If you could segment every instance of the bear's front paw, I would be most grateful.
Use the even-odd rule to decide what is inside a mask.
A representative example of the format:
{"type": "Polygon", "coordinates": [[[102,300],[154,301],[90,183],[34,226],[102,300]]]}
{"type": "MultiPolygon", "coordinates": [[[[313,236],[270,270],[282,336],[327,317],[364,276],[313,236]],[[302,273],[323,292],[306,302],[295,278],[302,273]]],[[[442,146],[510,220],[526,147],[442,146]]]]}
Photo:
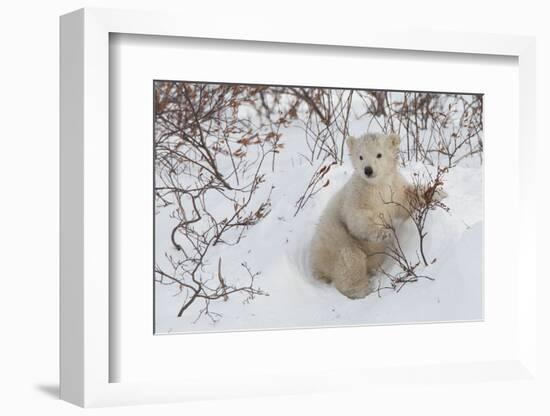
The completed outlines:
{"type": "Polygon", "coordinates": [[[392,235],[392,234],[391,230],[384,228],[379,228],[375,230],[374,230],[370,233],[369,234],[368,239],[372,241],[381,242],[391,239],[392,235]]]}

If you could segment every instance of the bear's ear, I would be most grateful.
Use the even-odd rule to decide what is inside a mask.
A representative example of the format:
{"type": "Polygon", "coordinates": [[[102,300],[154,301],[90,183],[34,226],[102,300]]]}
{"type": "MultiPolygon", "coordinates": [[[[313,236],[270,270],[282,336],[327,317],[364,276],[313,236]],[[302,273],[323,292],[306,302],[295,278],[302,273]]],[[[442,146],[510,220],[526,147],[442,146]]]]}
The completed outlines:
{"type": "Polygon", "coordinates": [[[346,143],[350,152],[354,150],[353,149],[357,141],[357,139],[353,136],[348,136],[346,140],[346,143]]]}
{"type": "Polygon", "coordinates": [[[400,136],[397,134],[393,133],[389,135],[388,138],[392,147],[399,149],[400,143],[400,136]]]}

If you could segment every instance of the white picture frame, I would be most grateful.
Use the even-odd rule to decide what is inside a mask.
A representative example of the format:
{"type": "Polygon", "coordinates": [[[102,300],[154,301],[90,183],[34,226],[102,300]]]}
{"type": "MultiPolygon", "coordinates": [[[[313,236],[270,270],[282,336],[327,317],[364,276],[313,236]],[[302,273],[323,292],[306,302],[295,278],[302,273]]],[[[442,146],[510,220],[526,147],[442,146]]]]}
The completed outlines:
{"type": "Polygon", "coordinates": [[[396,377],[406,380],[410,371],[388,368],[365,371],[361,369],[322,369],[329,377],[319,379],[319,373],[277,374],[258,379],[234,381],[222,374],[216,382],[196,375],[182,381],[111,382],[110,363],[117,358],[110,349],[110,305],[109,212],[109,35],[113,33],[303,44],[461,54],[503,55],[517,58],[519,67],[519,112],[518,153],[520,169],[519,211],[521,215],[517,242],[518,270],[522,270],[522,284],[517,293],[517,353],[505,360],[464,363],[442,363],[436,366],[424,366],[420,363],[411,380],[439,380],[476,382],[485,379],[521,380],[536,377],[536,279],[536,218],[531,208],[536,204],[534,177],[535,166],[527,151],[532,152],[536,142],[535,121],[535,39],[528,37],[464,33],[438,33],[397,29],[390,26],[383,30],[350,26],[329,35],[319,24],[307,28],[290,27],[283,31],[269,23],[255,27],[244,35],[236,32],[232,24],[224,21],[210,27],[190,18],[182,25],[182,16],[172,13],[127,11],[100,9],[82,9],[61,17],[61,283],[60,393],[62,399],[84,407],[190,400],[198,398],[251,396],[257,394],[315,392],[345,388],[349,383],[372,384],[389,381],[396,377]]]}

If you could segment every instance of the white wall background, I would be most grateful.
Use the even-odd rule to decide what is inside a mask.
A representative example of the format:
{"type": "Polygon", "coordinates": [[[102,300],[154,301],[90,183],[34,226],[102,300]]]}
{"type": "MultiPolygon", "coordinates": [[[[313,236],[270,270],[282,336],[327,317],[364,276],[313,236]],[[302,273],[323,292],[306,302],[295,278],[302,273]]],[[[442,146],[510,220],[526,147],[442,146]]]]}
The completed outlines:
{"type": "MultiPolygon", "coordinates": [[[[52,1],[21,0],[3,3],[0,13],[0,121],[0,173],[2,192],[0,203],[0,331],[0,413],[8,415],[29,414],[76,414],[83,411],[56,399],[58,378],[58,188],[58,16],[83,6],[187,11],[192,19],[204,18],[206,26],[208,13],[239,14],[251,19],[278,19],[282,31],[286,25],[302,25],[308,21],[328,21],[327,31],[338,30],[339,25],[378,25],[388,21],[407,27],[426,27],[441,30],[537,35],[538,46],[538,115],[540,148],[532,156],[539,158],[539,168],[549,151],[548,136],[542,129],[549,113],[550,31],[545,3],[539,0],[495,1],[464,0],[460,1],[424,0],[360,1],[304,2],[280,0],[275,2],[215,1],[124,0],[52,1]]],[[[221,414],[334,414],[338,413],[431,414],[542,414],[548,411],[549,405],[541,388],[535,390],[529,382],[519,386],[501,383],[487,386],[451,385],[412,388],[388,387],[387,394],[371,397],[367,390],[362,398],[341,393],[332,395],[242,400],[93,410],[97,414],[221,414]]],[[[548,219],[541,216],[547,209],[541,200],[539,217],[548,231],[548,219]]],[[[539,331],[546,351],[550,350],[547,332],[539,331]]],[[[548,371],[548,360],[541,351],[541,362],[548,371]]],[[[550,328],[546,319],[538,324],[542,328],[550,328]]],[[[548,294],[549,284],[537,289],[548,294]]],[[[539,248],[543,251],[540,234],[539,248]]]]}

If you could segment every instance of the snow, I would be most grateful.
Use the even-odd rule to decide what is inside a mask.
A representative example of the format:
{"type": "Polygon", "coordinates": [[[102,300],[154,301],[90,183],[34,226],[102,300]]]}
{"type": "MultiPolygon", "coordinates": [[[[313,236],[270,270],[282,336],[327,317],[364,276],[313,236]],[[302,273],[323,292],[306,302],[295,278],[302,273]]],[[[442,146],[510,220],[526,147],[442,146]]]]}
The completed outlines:
{"type": "MultiPolygon", "coordinates": [[[[324,188],[295,216],[295,204],[314,170],[299,154],[304,141],[299,139],[304,131],[293,126],[284,129],[281,141],[285,146],[275,163],[275,171],[266,170],[266,183],[262,186],[259,199],[271,190],[271,213],[249,229],[240,243],[234,246],[220,245],[212,247],[204,266],[205,270],[216,270],[219,257],[223,258],[224,276],[230,276],[233,284],[248,282],[248,276],[242,266],[243,261],[254,271],[260,271],[256,284],[270,296],[257,296],[249,302],[243,302],[244,296],[235,293],[226,301],[221,300],[211,303],[210,308],[221,317],[215,322],[205,316],[198,317],[203,304],[196,302],[180,318],[176,315],[183,302],[179,289],[174,285],[155,285],[155,316],[157,333],[177,333],[294,328],[446,321],[479,320],[483,318],[482,268],[483,248],[483,169],[481,163],[463,163],[451,169],[446,176],[445,189],[449,195],[445,202],[451,209],[449,213],[437,209],[430,214],[427,225],[426,251],[430,258],[438,259],[424,271],[435,280],[421,280],[406,285],[401,291],[385,290],[369,295],[366,299],[351,300],[343,296],[332,286],[315,280],[309,275],[308,260],[308,248],[318,219],[326,203],[351,175],[351,165],[347,158],[342,166],[335,166],[327,175],[331,185],[324,188]]],[[[169,234],[174,224],[167,207],[156,215],[156,261],[162,265],[165,253],[175,253],[175,248],[171,247],[169,234]]],[[[413,223],[404,223],[400,233],[406,249],[413,256],[417,245],[417,238],[413,223]]],[[[410,178],[413,173],[427,169],[420,162],[402,168],[403,175],[410,178]]],[[[364,121],[351,126],[358,133],[365,128],[364,121]]]]}

